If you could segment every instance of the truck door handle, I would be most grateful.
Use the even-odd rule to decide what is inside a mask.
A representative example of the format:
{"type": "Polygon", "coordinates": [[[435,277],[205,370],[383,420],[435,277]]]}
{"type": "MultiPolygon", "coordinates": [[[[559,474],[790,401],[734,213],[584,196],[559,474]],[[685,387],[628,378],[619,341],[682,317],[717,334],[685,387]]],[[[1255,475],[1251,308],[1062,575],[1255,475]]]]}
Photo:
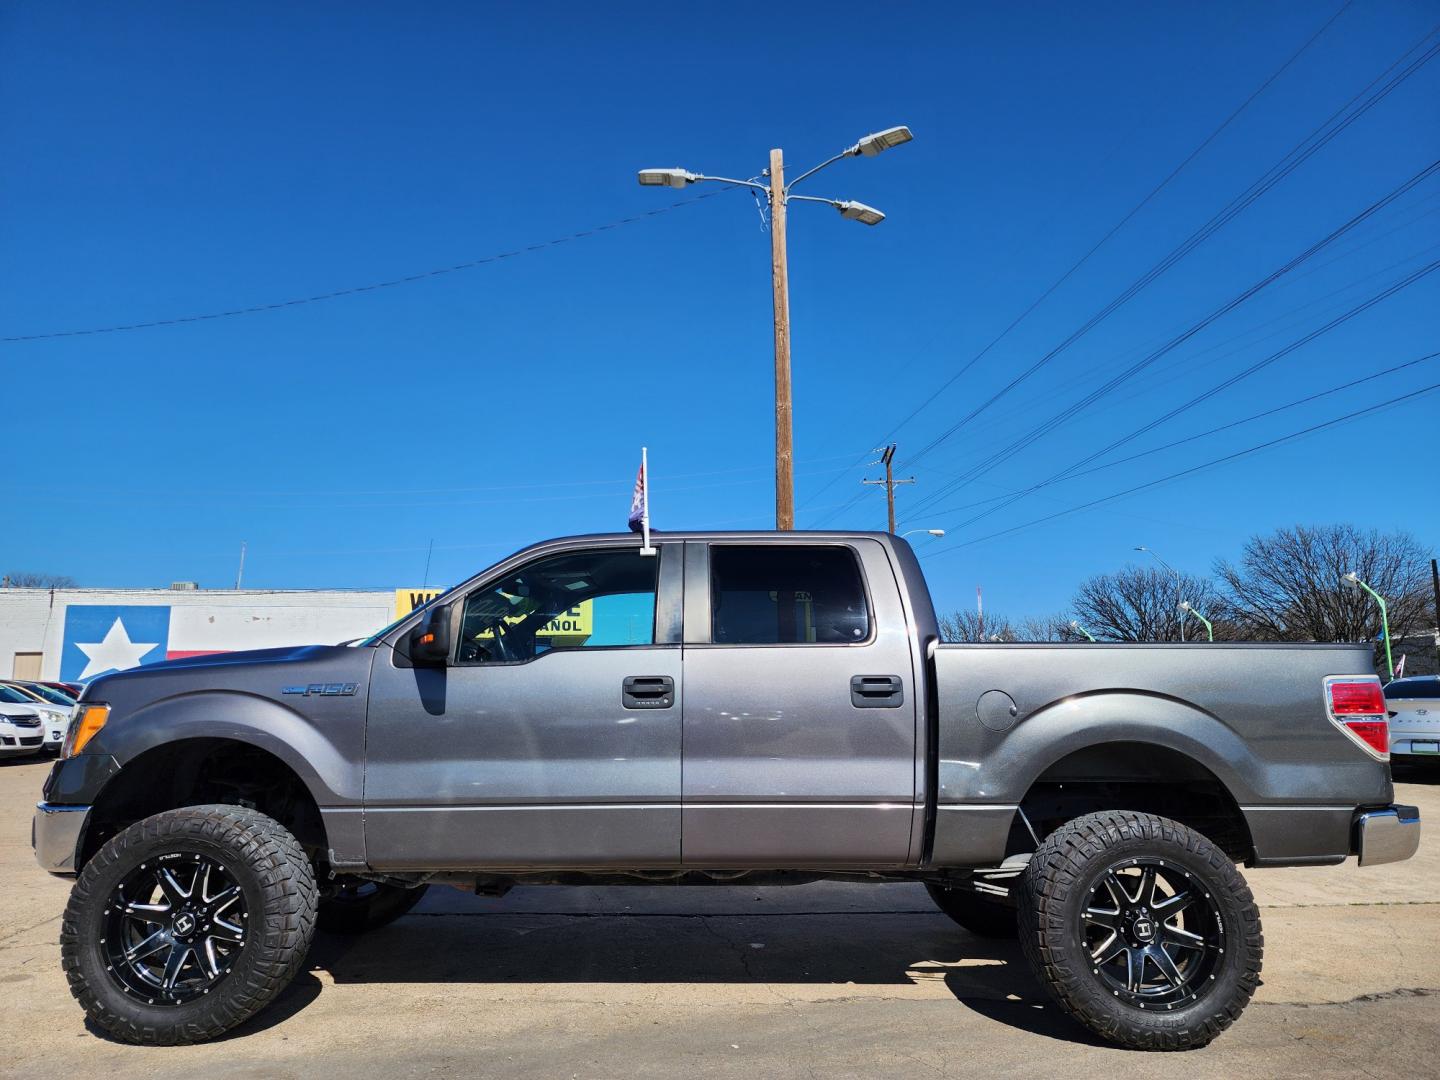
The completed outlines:
{"type": "Polygon", "coordinates": [[[624,678],[622,686],[622,698],[623,706],[628,709],[660,709],[672,707],[674,699],[674,680],[667,676],[633,676],[624,678]]]}
{"type": "Polygon", "coordinates": [[[904,685],[901,677],[892,675],[876,676],[855,675],[850,681],[851,703],[855,708],[896,708],[904,703],[904,685]]]}

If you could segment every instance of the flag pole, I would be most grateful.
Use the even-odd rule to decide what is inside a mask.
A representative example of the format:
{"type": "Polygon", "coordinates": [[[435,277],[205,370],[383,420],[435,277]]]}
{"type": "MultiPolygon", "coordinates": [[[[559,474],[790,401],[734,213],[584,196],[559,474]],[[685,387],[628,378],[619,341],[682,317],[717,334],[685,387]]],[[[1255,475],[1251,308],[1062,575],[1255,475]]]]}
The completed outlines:
{"type": "Polygon", "coordinates": [[[643,542],[640,555],[651,556],[656,555],[656,550],[651,546],[650,537],[648,460],[648,449],[642,446],[642,514],[641,518],[643,542]]]}

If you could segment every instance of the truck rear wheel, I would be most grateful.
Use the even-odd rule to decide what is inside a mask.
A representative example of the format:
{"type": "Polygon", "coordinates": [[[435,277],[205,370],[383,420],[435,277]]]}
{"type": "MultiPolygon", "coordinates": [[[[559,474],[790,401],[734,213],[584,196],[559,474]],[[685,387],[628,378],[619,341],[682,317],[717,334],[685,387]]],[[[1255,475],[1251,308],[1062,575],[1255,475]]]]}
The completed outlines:
{"type": "Polygon", "coordinates": [[[927,891],[940,910],[965,929],[979,936],[990,938],[1015,938],[1018,932],[1016,910],[998,899],[992,900],[966,888],[950,888],[939,884],[927,883],[927,891]]]}
{"type": "Polygon", "coordinates": [[[387,925],[413,909],[428,891],[427,884],[412,888],[357,879],[342,879],[331,895],[324,897],[319,904],[318,927],[322,931],[346,935],[356,935],[387,925]]]}
{"type": "Polygon", "coordinates": [[[153,1045],[201,1042],[218,1036],[261,1010],[286,987],[305,962],[315,926],[317,891],[311,863],[293,836],[279,823],[255,810],[229,805],[203,805],[168,811],[146,818],[110,839],[84,868],[72,890],[60,929],[61,957],[71,990],[93,1023],[124,1042],[153,1045]]]}
{"type": "Polygon", "coordinates": [[[1132,1049],[1179,1050],[1207,1045],[1239,1017],[1258,985],[1264,946],[1259,914],[1250,890],[1230,859],[1200,834],[1176,822],[1148,814],[1115,811],[1090,814],[1067,823],[1046,838],[1022,874],[1019,896],[1020,941],[1031,968],[1061,1008],[1099,1036],[1132,1049]]]}

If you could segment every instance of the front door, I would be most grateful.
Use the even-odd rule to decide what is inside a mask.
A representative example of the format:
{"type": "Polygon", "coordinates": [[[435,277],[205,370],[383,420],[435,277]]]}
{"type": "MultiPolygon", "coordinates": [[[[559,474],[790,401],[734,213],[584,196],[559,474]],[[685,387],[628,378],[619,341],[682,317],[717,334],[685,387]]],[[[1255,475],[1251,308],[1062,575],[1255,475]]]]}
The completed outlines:
{"type": "Polygon", "coordinates": [[[694,866],[861,867],[901,866],[908,862],[915,809],[917,697],[907,622],[885,551],[878,542],[736,542],[686,545],[683,861],[694,866]]]}
{"type": "Polygon", "coordinates": [[[679,631],[680,545],[660,545],[659,557],[640,555],[637,540],[543,553],[505,565],[458,600],[463,612],[449,667],[417,669],[391,650],[376,659],[369,702],[364,812],[367,860],[376,869],[672,866],[680,861],[681,708],[682,673],[679,631]]]}

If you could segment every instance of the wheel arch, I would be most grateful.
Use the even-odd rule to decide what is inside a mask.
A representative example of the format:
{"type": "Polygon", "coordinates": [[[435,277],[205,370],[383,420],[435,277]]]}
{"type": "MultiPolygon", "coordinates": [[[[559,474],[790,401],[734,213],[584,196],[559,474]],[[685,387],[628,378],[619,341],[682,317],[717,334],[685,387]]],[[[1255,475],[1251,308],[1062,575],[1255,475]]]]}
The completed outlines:
{"type": "Polygon", "coordinates": [[[108,839],[134,822],[157,813],[186,806],[220,803],[249,807],[265,814],[286,827],[318,863],[327,858],[328,842],[325,821],[313,792],[297,770],[272,750],[243,739],[205,735],[163,742],[135,755],[102,788],[91,805],[75,868],[80,870],[108,839]]]}

